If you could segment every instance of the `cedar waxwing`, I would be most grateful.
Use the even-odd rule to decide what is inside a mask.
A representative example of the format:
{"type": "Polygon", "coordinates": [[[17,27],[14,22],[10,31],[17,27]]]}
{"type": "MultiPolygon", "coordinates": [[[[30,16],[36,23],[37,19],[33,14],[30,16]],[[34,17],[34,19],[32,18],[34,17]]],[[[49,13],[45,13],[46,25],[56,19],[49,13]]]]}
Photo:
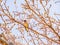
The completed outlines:
{"type": "Polygon", "coordinates": [[[27,32],[28,32],[28,24],[26,20],[24,20],[24,26],[27,32]]]}

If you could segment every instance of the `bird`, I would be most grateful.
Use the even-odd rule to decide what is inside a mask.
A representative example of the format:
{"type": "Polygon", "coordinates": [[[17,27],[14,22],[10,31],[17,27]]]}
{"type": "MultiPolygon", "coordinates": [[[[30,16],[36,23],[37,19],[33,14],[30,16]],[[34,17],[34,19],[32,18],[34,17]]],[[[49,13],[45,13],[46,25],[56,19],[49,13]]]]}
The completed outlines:
{"type": "Polygon", "coordinates": [[[28,26],[29,26],[26,20],[24,20],[24,24],[23,24],[27,32],[28,32],[28,26]]]}

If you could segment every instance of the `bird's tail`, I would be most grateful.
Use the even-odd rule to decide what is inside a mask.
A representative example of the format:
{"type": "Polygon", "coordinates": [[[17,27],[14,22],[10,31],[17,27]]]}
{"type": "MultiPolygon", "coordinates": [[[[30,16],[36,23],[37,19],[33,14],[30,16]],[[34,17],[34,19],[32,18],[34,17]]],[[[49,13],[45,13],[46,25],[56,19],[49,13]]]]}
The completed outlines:
{"type": "Polygon", "coordinates": [[[25,28],[27,32],[28,32],[28,28],[25,28]]]}

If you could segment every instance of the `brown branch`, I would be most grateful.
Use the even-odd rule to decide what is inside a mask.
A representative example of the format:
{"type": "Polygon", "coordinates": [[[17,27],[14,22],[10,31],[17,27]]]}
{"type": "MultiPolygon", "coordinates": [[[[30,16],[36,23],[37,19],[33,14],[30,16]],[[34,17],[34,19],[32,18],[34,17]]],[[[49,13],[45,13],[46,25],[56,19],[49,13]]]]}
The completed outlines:
{"type": "MultiPolygon", "coordinates": [[[[53,26],[48,25],[45,21],[43,16],[39,14],[31,8],[27,1],[28,0],[25,0],[27,4],[28,5],[30,10],[35,13],[39,18],[40,16],[40,18],[48,27],[52,29],[52,30],[56,35],[56,37],[57,35],[59,39],[60,37],[57,32],[56,32],[54,28],[51,27],[53,26]]],[[[46,12],[45,8],[44,9],[46,12]]],[[[42,6],[43,6],[43,5],[42,4],[42,6]]]]}

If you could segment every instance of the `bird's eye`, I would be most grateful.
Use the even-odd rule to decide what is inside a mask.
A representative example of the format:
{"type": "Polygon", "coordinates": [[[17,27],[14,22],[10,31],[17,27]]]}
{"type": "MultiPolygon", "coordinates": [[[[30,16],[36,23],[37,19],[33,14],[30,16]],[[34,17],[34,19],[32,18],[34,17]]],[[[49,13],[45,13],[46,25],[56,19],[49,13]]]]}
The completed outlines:
{"type": "Polygon", "coordinates": [[[26,20],[23,21],[26,22],[26,20]]]}

